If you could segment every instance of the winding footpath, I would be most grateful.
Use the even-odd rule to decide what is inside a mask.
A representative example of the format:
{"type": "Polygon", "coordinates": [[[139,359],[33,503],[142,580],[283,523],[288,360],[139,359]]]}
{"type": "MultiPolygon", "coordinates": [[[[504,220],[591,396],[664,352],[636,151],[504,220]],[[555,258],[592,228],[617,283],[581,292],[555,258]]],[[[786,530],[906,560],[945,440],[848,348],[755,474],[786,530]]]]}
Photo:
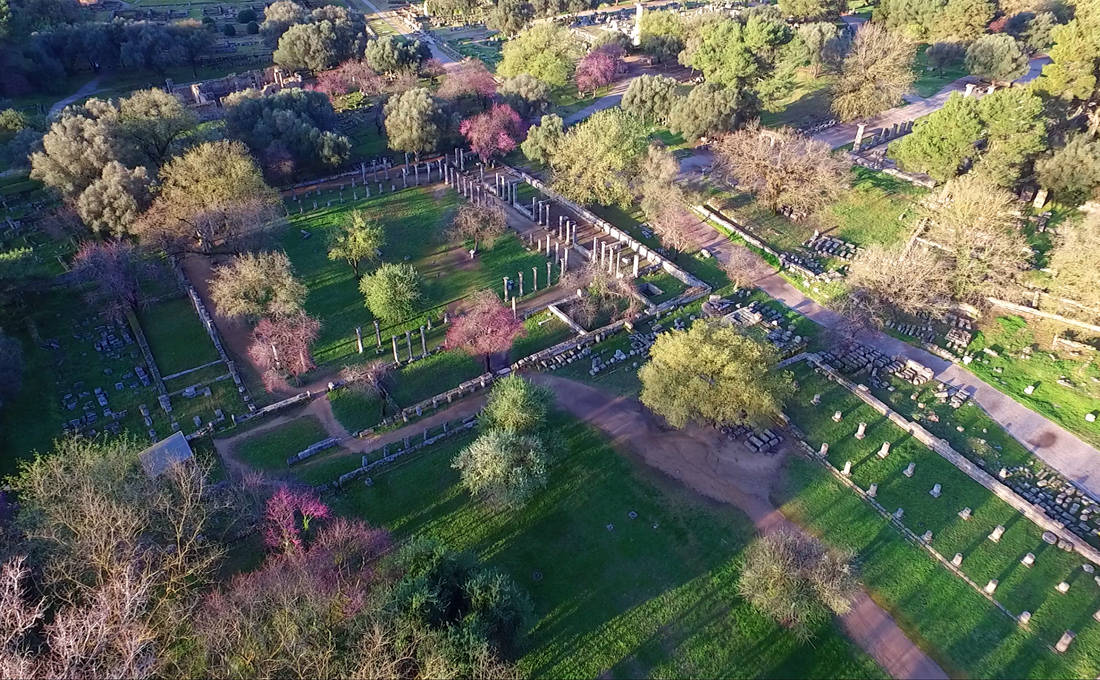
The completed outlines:
{"type": "MultiPolygon", "coordinates": [[[[548,374],[533,374],[530,380],[552,389],[559,407],[601,430],[616,447],[711,499],[733,505],[747,514],[760,534],[781,531],[804,534],[804,530],[783,516],[771,499],[772,488],[780,477],[784,455],[764,456],[749,453],[740,443],[730,441],[713,429],[693,426],[680,430],[670,430],[636,399],[610,395],[586,384],[548,374]]],[[[877,662],[891,676],[900,680],[926,680],[947,679],[946,673],[905,634],[890,615],[861,590],[850,611],[839,618],[850,639],[877,662]]]]}

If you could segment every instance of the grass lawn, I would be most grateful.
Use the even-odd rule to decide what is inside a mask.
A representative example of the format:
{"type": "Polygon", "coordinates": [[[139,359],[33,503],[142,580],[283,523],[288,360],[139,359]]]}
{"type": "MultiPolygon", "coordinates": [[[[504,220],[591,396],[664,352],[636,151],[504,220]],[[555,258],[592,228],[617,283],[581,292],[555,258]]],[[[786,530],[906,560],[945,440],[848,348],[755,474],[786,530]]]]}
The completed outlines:
{"type": "Polygon", "coordinates": [[[918,49],[913,69],[915,74],[915,80],[913,86],[914,91],[921,97],[929,97],[936,94],[947,85],[957,79],[969,74],[961,62],[939,71],[932,69],[929,64],[926,54],[929,45],[921,45],[918,49]]]}
{"type": "Polygon", "coordinates": [[[562,342],[573,336],[573,331],[557,317],[548,311],[544,311],[530,317],[524,321],[525,335],[515,341],[509,355],[509,359],[513,362],[521,358],[525,357],[562,342]]]}
{"type": "Polygon", "coordinates": [[[835,235],[858,245],[883,244],[894,244],[907,238],[917,217],[916,203],[927,191],[923,189],[880,172],[860,167],[853,168],[851,189],[829,209],[825,222],[836,226],[835,235]]]}
{"type": "Polygon", "coordinates": [[[1100,605],[1100,587],[1080,568],[1084,559],[1043,543],[1040,529],[982,486],[872,410],[844,388],[814,373],[806,363],[793,367],[800,387],[787,412],[815,449],[823,442],[829,443],[828,460],[837,469],[852,460],[851,479],[862,488],[878,483],[877,500],[887,509],[904,508],[904,524],[918,535],[933,531],[932,546],[945,556],[963,553],[962,570],[979,585],[997,578],[996,599],[1015,614],[1027,610],[1034,614],[1029,627],[1019,635],[1009,635],[1018,626],[914,546],[908,544],[882,519],[850,492],[832,493],[837,487],[821,473],[800,472],[787,507],[798,520],[823,533],[831,541],[857,549],[864,564],[866,582],[897,616],[932,644],[940,659],[966,674],[987,677],[1094,677],[1100,669],[1100,625],[1091,618],[1100,605]],[[1064,659],[1049,653],[1043,645],[1053,645],[1067,628],[1079,636],[1064,659]],[[997,524],[1007,528],[998,544],[986,538],[997,524]],[[880,459],[875,453],[884,440],[892,443],[888,458],[880,459]],[[1019,562],[1028,551],[1036,555],[1036,563],[1028,569],[1019,562]],[[853,437],[860,421],[868,423],[864,441],[853,437]],[[1064,579],[1072,585],[1068,595],[1059,594],[1054,587],[1064,579]],[[900,474],[909,461],[917,464],[912,479],[900,474]],[[972,508],[973,518],[964,521],[956,515],[964,507],[972,508]],[[936,482],[942,485],[942,496],[934,499],[928,492],[936,482]],[[812,406],[811,400],[814,393],[821,394],[821,406],[812,406]],[[832,422],[834,410],[843,412],[842,422],[832,422]],[[975,640],[983,643],[979,650],[971,646],[975,640]]]}
{"type": "Polygon", "coordinates": [[[449,462],[470,436],[452,439],[374,477],[374,486],[354,485],[334,503],[336,509],[392,530],[399,540],[416,535],[431,535],[458,549],[474,551],[483,560],[509,574],[532,595],[537,620],[518,666],[523,677],[882,677],[882,672],[843,637],[832,623],[825,624],[812,644],[800,644],[750,607],[735,592],[741,552],[753,532],[746,518],[730,508],[711,503],[637,466],[610,448],[598,433],[571,419],[556,415],[554,425],[563,440],[552,462],[549,486],[520,513],[491,511],[469,498],[449,462]]]}
{"type": "MultiPolygon", "coordinates": [[[[382,324],[383,354],[391,335],[402,335],[406,329],[418,329],[430,317],[437,322],[429,337],[429,348],[439,343],[443,336],[442,327],[437,325],[447,306],[478,290],[489,289],[499,292],[503,275],[514,277],[517,271],[529,271],[534,266],[545,267],[545,258],[527,251],[516,236],[509,234],[498,239],[491,248],[483,248],[475,260],[468,260],[462,244],[448,241],[444,234],[458,199],[456,193],[438,188],[420,187],[326,207],[327,200],[336,198],[338,192],[332,191],[317,198],[318,209],[294,215],[295,202],[289,202],[293,216],[280,242],[308,290],[305,309],[323,323],[320,337],[313,349],[318,364],[346,361],[356,355],[354,328],[362,326],[365,338],[373,335],[373,317],[366,308],[351,269],[346,263],[328,260],[326,243],[327,234],[350,210],[362,208],[378,219],[386,229],[387,243],[381,252],[385,262],[410,262],[423,277],[421,306],[414,317],[395,324],[382,324]],[[301,229],[310,232],[311,238],[302,238],[301,229]]],[[[302,201],[302,206],[312,206],[313,196],[302,201]]]]}
{"type": "MultiPolygon", "coordinates": [[[[1096,624],[1084,610],[1067,618],[1048,612],[1041,629],[1037,612],[1029,630],[1021,627],[919,548],[903,539],[899,533],[858,496],[844,488],[816,463],[793,458],[788,468],[789,489],[783,512],[834,545],[854,550],[861,567],[862,580],[878,603],[891,612],[897,622],[916,639],[922,639],[926,650],[953,676],[980,678],[1060,678],[1093,677],[1098,670],[1096,624]],[[1049,647],[1068,627],[1079,634],[1065,656],[1056,654],[1049,647]]],[[[1073,593],[1059,595],[1050,589],[1049,598],[1073,599],[1073,593]]],[[[997,592],[999,599],[1010,583],[1005,579],[997,592]]],[[[1037,553],[1036,566],[1049,555],[1037,553]]],[[[1015,571],[1025,570],[1017,561],[1015,571]]],[[[1078,610],[1088,607],[1077,601],[1078,610]]],[[[1080,590],[1080,578],[1073,585],[1080,590]]]]}
{"type": "MultiPolygon", "coordinates": [[[[452,350],[432,354],[400,368],[388,379],[390,396],[399,408],[407,408],[485,372],[484,362],[457,350],[452,350]]],[[[343,389],[328,394],[336,419],[349,431],[357,431],[377,425],[386,415],[390,415],[392,409],[382,410],[382,402],[378,397],[370,396],[350,390],[343,389]]]]}
{"type": "Polygon", "coordinates": [[[784,126],[801,127],[831,118],[829,89],[836,77],[824,75],[815,78],[803,69],[797,74],[797,85],[790,95],[766,108],[761,112],[760,119],[761,124],[770,127],[780,127],[784,126]]]}
{"type": "Polygon", "coordinates": [[[1097,413],[1100,408],[1100,367],[1094,354],[1083,360],[1064,359],[1049,351],[1050,341],[1041,342],[1037,335],[1038,324],[1032,324],[1017,316],[1000,316],[984,323],[980,332],[976,334],[966,350],[977,358],[966,367],[987,382],[1022,404],[1056,422],[1094,445],[1100,445],[1100,422],[1089,423],[1084,419],[1087,413],[1097,413]],[[1030,396],[1023,393],[1028,384],[1038,386],[1030,396]],[[982,350],[992,350],[992,354],[982,350]]]}
{"type": "MultiPolygon", "coordinates": [[[[895,243],[906,238],[917,215],[916,202],[924,194],[924,190],[876,171],[858,167],[852,169],[851,188],[821,214],[823,231],[859,245],[895,243]]],[[[795,222],[781,214],[776,214],[747,193],[718,194],[709,201],[723,212],[735,217],[759,237],[778,250],[794,251],[812,236],[816,225],[810,220],[795,222]]]]}
{"type": "Polygon", "coordinates": [[[551,94],[551,112],[555,113],[564,118],[585,108],[610,91],[610,86],[599,88],[593,93],[578,93],[575,83],[571,82],[564,86],[553,90],[551,94]]]}
{"type": "MultiPolygon", "coordinates": [[[[169,375],[217,360],[218,354],[189,299],[182,297],[158,303],[139,312],[139,320],[158,367],[163,375],[169,375]]],[[[226,372],[223,366],[221,373],[226,372]]]]}
{"type": "Polygon", "coordinates": [[[249,437],[237,445],[236,454],[242,461],[259,470],[287,470],[286,459],[313,444],[328,437],[319,420],[311,416],[303,416],[273,428],[264,430],[249,437]]]}

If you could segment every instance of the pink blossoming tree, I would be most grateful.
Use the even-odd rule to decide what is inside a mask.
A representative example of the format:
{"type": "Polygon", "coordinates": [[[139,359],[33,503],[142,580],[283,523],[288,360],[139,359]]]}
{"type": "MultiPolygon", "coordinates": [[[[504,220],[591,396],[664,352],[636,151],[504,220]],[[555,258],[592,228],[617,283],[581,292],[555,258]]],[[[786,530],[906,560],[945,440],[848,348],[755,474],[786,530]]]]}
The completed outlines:
{"type": "Polygon", "coordinates": [[[264,517],[266,525],[263,532],[265,544],[271,548],[285,552],[295,551],[303,547],[303,534],[309,531],[311,521],[315,519],[328,519],[331,514],[329,508],[310,491],[292,490],[286,487],[280,487],[267,501],[264,517]]]}
{"type": "Polygon", "coordinates": [[[471,148],[486,164],[493,158],[505,155],[515,149],[524,136],[525,129],[521,118],[517,112],[506,104],[495,104],[487,111],[471,117],[461,123],[460,131],[466,138],[471,148]]]}
{"type": "Polygon", "coordinates": [[[483,356],[488,370],[490,354],[508,351],[516,339],[524,334],[523,324],[513,317],[512,313],[495,295],[488,291],[483,291],[474,295],[472,300],[465,312],[453,321],[446,335],[445,344],[446,349],[461,349],[473,356],[483,356]]]}

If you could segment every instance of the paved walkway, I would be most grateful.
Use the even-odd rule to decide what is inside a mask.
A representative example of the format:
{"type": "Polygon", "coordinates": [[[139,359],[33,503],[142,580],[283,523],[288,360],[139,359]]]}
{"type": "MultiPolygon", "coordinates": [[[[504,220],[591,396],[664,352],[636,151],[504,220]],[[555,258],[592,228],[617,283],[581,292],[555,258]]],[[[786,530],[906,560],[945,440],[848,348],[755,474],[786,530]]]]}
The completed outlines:
{"type": "Polygon", "coordinates": [[[97,75],[80,87],[77,91],[53,104],[49,110],[48,115],[52,117],[69,105],[76,102],[82,101],[96,92],[98,89],[101,77],[97,75]]]}
{"type": "MultiPolygon", "coordinates": [[[[870,118],[850,123],[839,124],[812,135],[814,139],[827,143],[833,148],[838,148],[853,142],[860,122],[864,123],[868,134],[884,127],[890,127],[897,123],[908,122],[929,114],[942,107],[951,94],[960,91],[964,91],[968,83],[978,83],[979,79],[973,76],[966,76],[950,83],[933,96],[925,98],[914,95],[906,96],[908,104],[890,109],[870,118]]],[[[1032,58],[1028,72],[1014,83],[1026,83],[1038,77],[1043,67],[1051,61],[1047,56],[1032,58]]],[[[978,84],[976,88],[980,96],[982,86],[978,84]]]]}
{"type": "MultiPolygon", "coordinates": [[[[1100,500],[1100,451],[1067,430],[1011,398],[960,366],[881,332],[869,330],[857,336],[857,340],[892,356],[905,356],[933,369],[936,378],[947,384],[962,388],[1004,429],[1047,464],[1057,470],[1096,499],[1100,500]]],[[[843,332],[848,323],[841,315],[818,304],[784,279],[770,266],[752,254],[756,267],[751,272],[755,285],[771,296],[825,328],[843,332]]],[[[705,247],[721,261],[727,261],[735,251],[746,249],[732,242],[709,223],[701,223],[701,227],[692,232],[693,241],[700,247],[705,247]]]]}

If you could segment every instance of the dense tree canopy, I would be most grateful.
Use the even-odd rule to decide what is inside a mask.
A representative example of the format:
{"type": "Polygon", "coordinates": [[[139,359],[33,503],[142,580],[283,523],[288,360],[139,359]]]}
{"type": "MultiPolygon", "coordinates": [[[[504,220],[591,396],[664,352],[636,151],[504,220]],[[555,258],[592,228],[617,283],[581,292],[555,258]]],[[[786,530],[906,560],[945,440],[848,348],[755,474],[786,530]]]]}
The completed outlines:
{"type": "Polygon", "coordinates": [[[779,0],[778,5],[779,10],[786,16],[791,17],[800,22],[812,21],[833,20],[837,19],[842,12],[847,10],[847,4],[838,0],[779,0]]]}
{"type": "Polygon", "coordinates": [[[556,114],[543,115],[538,124],[528,129],[527,137],[521,144],[521,150],[528,159],[539,163],[548,164],[553,156],[557,151],[564,136],[564,121],[556,114]]]}
{"type": "Polygon", "coordinates": [[[219,247],[237,251],[250,239],[261,235],[272,226],[272,220],[281,204],[277,193],[266,184],[258,168],[241,142],[218,141],[200,144],[167,163],[161,171],[159,191],[152,205],[135,226],[140,237],[176,251],[197,247],[208,253],[219,247]]]}
{"type": "Polygon", "coordinates": [[[329,242],[328,256],[330,260],[342,260],[348,263],[357,279],[361,276],[361,267],[364,263],[373,264],[380,262],[381,256],[381,248],[386,244],[386,233],[381,223],[371,217],[367,210],[353,210],[346,214],[341,223],[332,230],[329,242]]]}
{"type": "Polygon", "coordinates": [[[950,96],[943,107],[914,124],[913,132],[892,144],[889,152],[905,169],[922,172],[942,181],[957,175],[963,161],[975,153],[975,144],[982,132],[982,124],[978,112],[978,100],[955,93],[950,96]]]}
{"type": "Polygon", "coordinates": [[[335,168],[348,158],[351,145],[348,138],[334,131],[336,118],[328,97],[319,92],[293,88],[266,95],[257,90],[247,90],[229,95],[224,101],[226,128],[229,135],[245,142],[257,157],[261,159],[268,175],[283,181],[303,169],[335,168]]]}
{"type": "Polygon", "coordinates": [[[1064,146],[1055,150],[1051,155],[1036,160],[1036,170],[1041,185],[1053,192],[1058,199],[1066,203],[1077,204],[1097,196],[1100,188],[1100,142],[1084,133],[1072,136],[1064,146]]]}
{"type": "Polygon", "coordinates": [[[417,154],[435,149],[440,139],[441,131],[440,122],[442,111],[427,88],[415,88],[392,96],[386,103],[384,107],[385,126],[390,148],[417,154]]]}
{"type": "MultiPolygon", "coordinates": [[[[362,15],[336,5],[325,5],[312,11],[307,22],[290,24],[282,32],[278,39],[278,45],[273,55],[273,62],[290,70],[308,70],[314,72],[333,67],[362,53],[367,42],[365,21],[362,15]]],[[[271,28],[273,33],[277,26],[273,24],[271,28]]],[[[287,14],[294,14],[292,9],[287,14]]]]}
{"type": "Polygon", "coordinates": [[[738,94],[730,89],[711,83],[704,82],[694,87],[687,96],[676,101],[669,115],[669,128],[689,140],[713,136],[732,130],[749,114],[753,113],[752,109],[741,110],[738,94]]]}
{"type": "Polygon", "coordinates": [[[445,344],[448,349],[460,349],[476,357],[483,358],[486,365],[486,370],[490,370],[490,358],[492,354],[506,352],[511,349],[513,342],[524,334],[524,324],[490,291],[480,291],[464,303],[462,313],[452,321],[448,329],[445,344]]]}
{"type": "Polygon", "coordinates": [[[689,45],[681,55],[681,60],[686,65],[702,71],[707,81],[736,89],[753,87],[771,76],[780,55],[780,49],[792,40],[794,33],[783,21],[753,14],[746,20],[728,19],[704,25],[696,41],[689,45]]]}
{"type": "Polygon", "coordinates": [[[372,314],[390,324],[404,320],[412,315],[422,297],[421,288],[421,276],[411,264],[403,263],[383,263],[376,271],[363,277],[360,283],[360,289],[364,296],[367,307],[372,314]]]}
{"type": "Polygon", "coordinates": [[[550,157],[554,187],[563,194],[580,203],[627,206],[632,199],[631,183],[647,143],[645,126],[636,117],[619,109],[609,109],[597,113],[567,131],[557,149],[550,157]]]}
{"type": "Polygon", "coordinates": [[[686,330],[676,330],[660,334],[651,349],[649,361],[638,372],[642,385],[641,401],[675,427],[684,427],[690,423],[721,425],[737,424],[764,425],[780,413],[784,403],[793,391],[790,375],[776,369],[778,358],[772,346],[748,338],[729,325],[699,320],[686,330]]]}
{"type": "Polygon", "coordinates": [[[662,124],[666,123],[674,105],[678,100],[677,90],[680,84],[674,79],[666,76],[645,74],[632,80],[622,98],[620,107],[647,122],[662,124]]]}
{"type": "Polygon", "coordinates": [[[416,70],[431,57],[430,47],[418,40],[409,40],[392,36],[383,36],[376,39],[369,41],[363,51],[363,60],[374,70],[379,73],[392,73],[403,70],[416,70]]]}
{"type": "MultiPolygon", "coordinates": [[[[1062,26],[1055,27],[1051,32],[1054,44],[1048,53],[1053,63],[1045,65],[1040,83],[1045,90],[1056,96],[1071,100],[1096,100],[1100,91],[1100,2],[1077,2],[1075,18],[1062,26]]],[[[1092,127],[1096,129],[1097,124],[1094,120],[1092,127]]]]}
{"type": "Polygon", "coordinates": [[[972,43],[966,52],[965,63],[967,70],[972,74],[984,79],[994,81],[1012,81],[1026,74],[1028,69],[1028,58],[1021,46],[1012,36],[1004,34],[983,35],[972,43]]]}
{"type": "Polygon", "coordinates": [[[493,7],[489,12],[486,19],[487,26],[497,30],[506,36],[512,36],[523,30],[533,18],[534,11],[531,3],[526,0],[496,0],[493,7]]]}
{"type": "Polygon", "coordinates": [[[900,31],[913,40],[925,41],[954,40],[972,40],[981,35],[994,16],[995,4],[987,0],[884,0],[876,7],[874,17],[892,31],[900,31]]]}
{"type": "Polygon", "coordinates": [[[528,74],[523,74],[502,80],[496,91],[503,101],[524,116],[528,116],[546,109],[550,98],[550,85],[528,74]]]}
{"type": "Polygon", "coordinates": [[[506,42],[503,47],[502,57],[497,69],[497,75],[507,78],[526,73],[553,86],[561,87],[567,84],[572,74],[576,60],[580,55],[576,39],[568,29],[551,22],[544,22],[533,25],[506,42]]]}

